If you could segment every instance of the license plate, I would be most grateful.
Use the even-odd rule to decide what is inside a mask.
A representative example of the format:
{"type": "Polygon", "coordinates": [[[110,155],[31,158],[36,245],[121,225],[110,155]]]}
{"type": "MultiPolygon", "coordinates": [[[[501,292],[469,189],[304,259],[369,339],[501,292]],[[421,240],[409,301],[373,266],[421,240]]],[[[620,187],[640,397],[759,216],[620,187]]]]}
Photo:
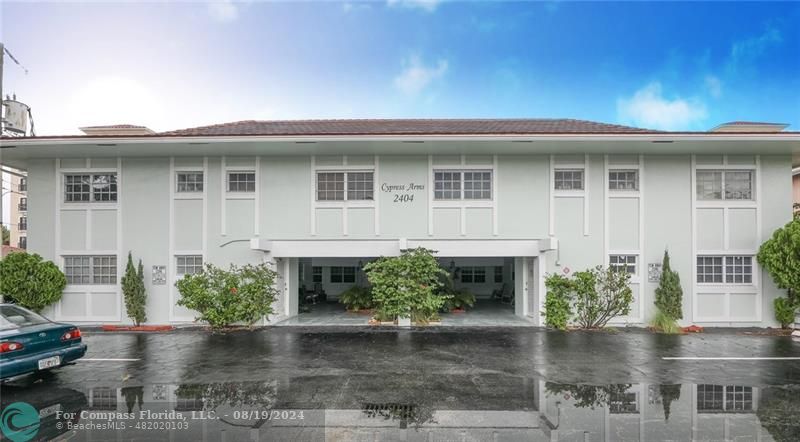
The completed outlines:
{"type": "Polygon", "coordinates": [[[39,411],[39,415],[40,419],[54,414],[60,410],[61,408],[61,404],[56,404],[48,407],[44,408],[39,411]]]}
{"type": "Polygon", "coordinates": [[[39,370],[41,370],[59,366],[60,364],[60,356],[53,356],[53,357],[42,359],[38,361],[38,366],[39,370]]]}

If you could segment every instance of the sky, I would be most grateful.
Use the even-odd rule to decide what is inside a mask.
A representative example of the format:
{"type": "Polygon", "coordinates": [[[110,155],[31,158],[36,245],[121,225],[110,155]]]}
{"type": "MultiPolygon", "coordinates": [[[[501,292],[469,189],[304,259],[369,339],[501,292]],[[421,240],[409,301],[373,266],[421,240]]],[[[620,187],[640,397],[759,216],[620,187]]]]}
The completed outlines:
{"type": "Polygon", "coordinates": [[[0,5],[0,38],[28,72],[5,57],[4,93],[12,93],[31,106],[38,135],[78,134],[81,126],[126,123],[145,125],[159,131],[248,119],[365,118],[574,118],[670,130],[707,130],[723,122],[738,120],[780,122],[800,131],[800,3],[542,2],[451,2],[431,0],[392,0],[365,2],[121,2],[41,3],[3,1],[0,5]]]}

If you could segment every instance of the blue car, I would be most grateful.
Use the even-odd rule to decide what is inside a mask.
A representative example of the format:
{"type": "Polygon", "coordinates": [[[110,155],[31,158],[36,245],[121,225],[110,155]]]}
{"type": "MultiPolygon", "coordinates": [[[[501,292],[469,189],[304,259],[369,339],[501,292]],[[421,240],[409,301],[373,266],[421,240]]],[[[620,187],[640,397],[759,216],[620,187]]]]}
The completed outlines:
{"type": "Polygon", "coordinates": [[[87,350],[87,345],[83,343],[80,329],[75,325],[53,322],[40,315],[19,306],[11,304],[0,304],[0,380],[5,380],[9,378],[29,373],[42,372],[66,365],[84,356],[87,350]]]}

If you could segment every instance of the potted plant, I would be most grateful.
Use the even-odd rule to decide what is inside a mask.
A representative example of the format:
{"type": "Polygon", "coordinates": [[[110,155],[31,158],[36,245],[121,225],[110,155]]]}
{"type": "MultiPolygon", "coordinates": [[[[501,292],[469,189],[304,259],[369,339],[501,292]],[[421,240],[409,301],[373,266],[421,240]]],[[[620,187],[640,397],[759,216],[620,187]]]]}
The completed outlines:
{"type": "Polygon", "coordinates": [[[358,312],[362,310],[369,310],[373,308],[373,302],[371,290],[366,287],[361,287],[356,285],[350,288],[341,294],[339,296],[339,303],[344,304],[348,311],[354,312],[358,312]]]}
{"type": "Polygon", "coordinates": [[[459,289],[457,290],[453,290],[450,294],[451,298],[446,301],[444,306],[446,310],[452,313],[461,313],[465,312],[467,308],[472,308],[476,301],[475,295],[465,289],[459,289]]]}

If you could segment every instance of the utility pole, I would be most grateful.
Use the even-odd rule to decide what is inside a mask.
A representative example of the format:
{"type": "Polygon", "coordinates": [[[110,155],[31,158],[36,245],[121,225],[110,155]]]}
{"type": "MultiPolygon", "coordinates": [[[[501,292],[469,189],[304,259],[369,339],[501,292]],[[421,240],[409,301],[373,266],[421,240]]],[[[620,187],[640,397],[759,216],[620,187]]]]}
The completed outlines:
{"type": "MultiPolygon", "coordinates": [[[[3,104],[4,100],[3,91],[3,65],[5,53],[4,44],[0,41],[0,137],[4,134],[5,127],[4,114],[5,109],[3,104]]],[[[4,217],[3,204],[4,197],[3,188],[3,173],[0,168],[0,226],[3,226],[3,215],[4,217]]],[[[2,151],[0,148],[0,167],[2,164],[2,151]]],[[[2,238],[0,238],[0,245],[2,245],[2,238]]]]}

